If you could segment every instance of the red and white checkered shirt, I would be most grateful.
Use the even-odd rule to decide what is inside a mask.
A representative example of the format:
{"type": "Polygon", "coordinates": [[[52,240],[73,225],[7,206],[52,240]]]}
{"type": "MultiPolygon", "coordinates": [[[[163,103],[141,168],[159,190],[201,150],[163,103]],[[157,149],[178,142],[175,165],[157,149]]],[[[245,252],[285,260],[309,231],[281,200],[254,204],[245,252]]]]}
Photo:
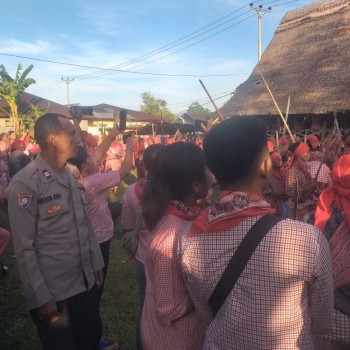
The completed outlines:
{"type": "Polygon", "coordinates": [[[315,206],[318,200],[314,198],[313,194],[304,192],[305,187],[309,186],[312,178],[310,174],[307,174],[308,170],[303,172],[297,164],[293,163],[291,167],[288,170],[286,175],[285,190],[288,200],[289,208],[294,208],[295,191],[298,187],[298,203],[297,208],[301,209],[305,208],[309,206],[315,206]]]}
{"type": "Polygon", "coordinates": [[[219,232],[200,233],[193,237],[188,237],[189,225],[185,228],[180,237],[178,254],[185,282],[200,317],[209,322],[203,350],[260,350],[315,349],[313,337],[329,333],[333,311],[333,293],[330,252],[327,240],[319,230],[310,225],[288,219],[280,222],[267,234],[255,251],[236,284],[214,319],[209,306],[208,301],[232,256],[250,228],[261,216],[247,218],[234,228],[219,232]]]}
{"type": "Polygon", "coordinates": [[[150,249],[146,258],[145,268],[146,276],[146,295],[142,315],[141,329],[143,348],[146,350],[201,350],[203,345],[206,325],[198,316],[185,285],[177,258],[177,235],[190,221],[178,217],[173,215],[166,215],[161,219],[156,228],[152,233],[152,239],[150,245],[150,249]]]}
{"type": "MultiPolygon", "coordinates": [[[[326,164],[322,164],[318,175],[317,182],[327,184],[327,186],[331,186],[332,182],[330,176],[330,169],[326,164]]],[[[315,178],[321,163],[320,161],[315,160],[307,163],[307,167],[312,178],[315,178]]]]}

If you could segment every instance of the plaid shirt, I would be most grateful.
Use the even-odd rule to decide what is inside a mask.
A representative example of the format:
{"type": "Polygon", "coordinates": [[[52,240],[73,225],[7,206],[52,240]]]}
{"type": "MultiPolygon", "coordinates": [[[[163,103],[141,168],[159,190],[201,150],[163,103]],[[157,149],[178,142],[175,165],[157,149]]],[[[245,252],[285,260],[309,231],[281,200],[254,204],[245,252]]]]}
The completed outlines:
{"type": "Polygon", "coordinates": [[[289,207],[293,209],[294,207],[295,191],[297,187],[298,182],[298,203],[297,208],[302,209],[312,205],[312,207],[316,205],[317,201],[311,193],[307,193],[303,192],[304,188],[310,184],[311,179],[311,175],[307,174],[301,170],[296,164],[292,164],[292,165],[287,172],[286,178],[285,189],[286,194],[288,198],[289,207]]]}
{"type": "MultiPolygon", "coordinates": [[[[329,187],[331,184],[330,171],[329,167],[325,164],[322,164],[318,176],[317,181],[321,183],[327,184],[329,187]]],[[[310,174],[312,178],[315,178],[321,163],[322,162],[318,161],[314,160],[307,163],[307,166],[310,174]]]]}
{"type": "Polygon", "coordinates": [[[330,252],[327,240],[319,230],[310,225],[290,220],[281,221],[270,231],[260,244],[245,268],[236,284],[214,319],[208,304],[209,299],[231,258],[247,232],[260,216],[247,218],[232,229],[220,232],[200,233],[193,237],[188,237],[189,225],[182,231],[178,253],[185,282],[200,317],[209,322],[203,350],[225,350],[300,349],[304,350],[315,349],[313,337],[329,333],[333,311],[333,293],[330,252]]]}
{"type": "Polygon", "coordinates": [[[206,325],[198,316],[185,285],[181,273],[180,267],[177,258],[177,234],[186,225],[191,221],[185,220],[173,215],[166,215],[161,219],[156,228],[152,233],[152,238],[149,251],[145,261],[146,282],[146,294],[142,317],[141,328],[143,348],[146,350],[198,350],[202,349],[206,325]]]}

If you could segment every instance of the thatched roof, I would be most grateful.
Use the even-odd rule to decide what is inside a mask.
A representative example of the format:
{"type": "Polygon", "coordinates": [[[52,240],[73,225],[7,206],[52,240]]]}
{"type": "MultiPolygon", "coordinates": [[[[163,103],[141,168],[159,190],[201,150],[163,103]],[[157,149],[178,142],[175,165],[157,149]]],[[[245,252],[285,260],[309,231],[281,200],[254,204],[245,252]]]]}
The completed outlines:
{"type": "Polygon", "coordinates": [[[335,111],[350,111],[350,0],[322,0],[310,5],[287,13],[276,30],[274,37],[248,80],[238,87],[235,94],[221,109],[225,116],[241,115],[245,116],[252,115],[264,116],[277,115],[277,111],[273,104],[259,73],[261,72],[267,81],[282,111],[285,112],[289,93],[290,95],[290,115],[325,114],[335,111]]]}

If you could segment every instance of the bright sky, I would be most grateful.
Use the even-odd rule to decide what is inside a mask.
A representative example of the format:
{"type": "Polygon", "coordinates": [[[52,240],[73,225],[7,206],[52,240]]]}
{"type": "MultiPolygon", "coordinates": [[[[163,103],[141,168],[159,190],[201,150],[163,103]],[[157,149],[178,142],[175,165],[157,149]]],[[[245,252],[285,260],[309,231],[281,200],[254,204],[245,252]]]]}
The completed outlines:
{"type": "MultiPolygon", "coordinates": [[[[36,0],[1,0],[0,63],[4,65],[13,77],[19,62],[25,67],[33,63],[34,67],[30,76],[38,82],[26,91],[63,104],[67,104],[67,84],[61,79],[75,79],[69,84],[70,102],[91,105],[105,103],[136,110],[142,102],[141,94],[146,91],[167,101],[169,109],[175,113],[184,112],[192,102],[198,101],[207,108],[213,109],[197,79],[202,80],[219,107],[228,100],[237,86],[248,78],[257,61],[257,15],[249,7],[249,1],[241,0],[103,0],[62,0],[58,1],[36,0]],[[97,67],[93,69],[38,61],[33,59],[53,61],[83,66],[97,67]],[[102,70],[96,68],[113,68],[120,71],[102,70]],[[7,56],[3,53],[22,57],[7,56]]],[[[263,50],[268,45],[279,23],[286,12],[316,2],[312,0],[261,0],[254,2],[255,6],[272,7],[272,12],[263,16],[263,50]]]]}

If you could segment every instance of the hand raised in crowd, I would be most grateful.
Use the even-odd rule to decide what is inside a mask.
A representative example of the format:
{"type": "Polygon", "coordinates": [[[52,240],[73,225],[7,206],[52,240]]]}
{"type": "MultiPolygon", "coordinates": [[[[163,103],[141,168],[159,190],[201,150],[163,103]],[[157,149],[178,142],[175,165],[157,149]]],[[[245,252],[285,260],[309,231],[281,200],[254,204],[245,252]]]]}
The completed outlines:
{"type": "Polygon", "coordinates": [[[126,146],[134,149],[137,145],[138,143],[138,139],[133,133],[133,135],[127,138],[126,142],[126,146]]]}
{"type": "Polygon", "coordinates": [[[123,132],[119,131],[118,126],[118,122],[115,121],[113,125],[113,127],[114,128],[110,129],[109,133],[109,137],[115,139],[116,137],[117,136],[123,132]]]}
{"type": "Polygon", "coordinates": [[[205,132],[203,133],[208,133],[212,128],[214,124],[214,121],[211,119],[209,119],[207,123],[207,125],[205,125],[202,121],[200,125],[202,129],[205,132]]]}
{"type": "Polygon", "coordinates": [[[120,177],[120,179],[124,179],[130,172],[132,169],[134,165],[133,161],[134,151],[135,148],[138,143],[138,138],[133,135],[129,137],[128,137],[126,141],[126,155],[119,171],[120,177]]]}

